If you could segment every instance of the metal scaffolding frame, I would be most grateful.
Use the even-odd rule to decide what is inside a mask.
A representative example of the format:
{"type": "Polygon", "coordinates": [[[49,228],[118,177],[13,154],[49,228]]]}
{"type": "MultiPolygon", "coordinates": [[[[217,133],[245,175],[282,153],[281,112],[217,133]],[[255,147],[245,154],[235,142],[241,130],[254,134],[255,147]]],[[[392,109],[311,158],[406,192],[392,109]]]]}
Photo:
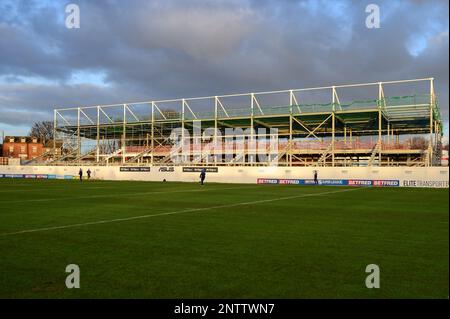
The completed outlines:
{"type": "Polygon", "coordinates": [[[441,138],[443,133],[439,107],[435,96],[433,78],[338,85],[298,89],[164,100],[54,109],[54,126],[55,140],[62,140],[63,149],[59,158],[54,158],[50,164],[65,165],[87,163],[93,165],[274,165],[274,160],[258,161],[255,145],[268,140],[271,135],[258,133],[258,129],[278,129],[277,150],[270,150],[276,153],[276,165],[293,166],[368,166],[416,165],[427,166],[438,165],[441,138]],[[207,129],[212,129],[210,142],[202,142],[200,149],[174,147],[169,137],[173,129],[181,129],[181,146],[200,138],[194,132],[201,121],[200,134],[207,129]],[[244,145],[243,150],[216,148],[226,138],[241,139],[244,145]],[[356,90],[355,96],[365,95],[366,99],[347,98],[343,90],[356,90]],[[427,136],[427,144],[413,145],[413,137],[422,137],[427,136]],[[241,128],[249,131],[228,136],[226,132],[227,128],[234,129],[241,128]],[[173,159],[174,152],[184,160],[175,163],[173,159]],[[414,92],[404,89],[409,85],[414,85],[414,92]],[[227,155],[231,160],[225,161],[218,156],[227,155]],[[386,90],[394,90],[396,94],[385,94],[386,90]]]}

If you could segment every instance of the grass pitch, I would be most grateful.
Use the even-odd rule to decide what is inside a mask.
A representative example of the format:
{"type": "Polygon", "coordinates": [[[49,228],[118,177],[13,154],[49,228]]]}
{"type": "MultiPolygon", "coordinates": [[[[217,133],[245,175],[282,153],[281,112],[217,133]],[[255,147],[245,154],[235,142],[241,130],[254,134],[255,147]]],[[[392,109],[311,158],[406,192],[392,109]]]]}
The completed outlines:
{"type": "Polygon", "coordinates": [[[316,186],[205,184],[136,182],[40,180],[20,180],[2,179],[0,183],[0,298],[323,298],[347,298],[352,297],[375,298],[429,297],[448,298],[449,266],[448,189],[356,188],[316,186]],[[365,266],[376,263],[380,268],[381,289],[368,289],[365,285],[365,266]],[[78,264],[81,272],[81,288],[68,290],[65,285],[67,264],[78,264]]]}

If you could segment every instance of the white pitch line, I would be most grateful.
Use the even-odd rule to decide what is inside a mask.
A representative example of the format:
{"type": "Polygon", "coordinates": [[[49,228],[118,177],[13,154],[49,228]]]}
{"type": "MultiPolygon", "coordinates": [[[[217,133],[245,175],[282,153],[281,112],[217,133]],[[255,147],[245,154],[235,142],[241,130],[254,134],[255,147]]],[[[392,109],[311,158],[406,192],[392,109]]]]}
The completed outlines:
{"type": "MultiPolygon", "coordinates": [[[[39,187],[31,189],[14,189],[0,190],[0,193],[15,192],[28,192],[46,190],[58,190],[68,186],[69,185],[57,185],[59,186],[49,187],[45,187],[39,188],[39,187]]],[[[117,186],[82,186],[78,188],[75,188],[75,190],[80,190],[101,189],[117,189],[117,186]]],[[[140,185],[136,185],[131,187],[127,186],[128,189],[138,188],[142,188],[144,186],[140,185]]],[[[91,185],[95,185],[97,184],[93,184],[91,185]]]]}
{"type": "Polygon", "coordinates": [[[200,190],[200,189],[177,190],[173,191],[169,191],[165,190],[163,191],[159,191],[127,193],[119,193],[99,195],[89,195],[73,197],[66,197],[48,198],[34,199],[22,200],[18,200],[2,201],[2,203],[12,203],[35,202],[41,202],[58,201],[65,200],[84,199],[107,198],[121,196],[119,197],[128,196],[135,196],[157,194],[175,193],[192,192],[203,192],[219,190],[229,190],[246,188],[250,188],[261,187],[261,184],[256,186],[231,187],[223,188],[208,188],[200,190]]]}
{"type": "Polygon", "coordinates": [[[173,215],[178,214],[205,211],[214,209],[227,208],[256,204],[260,204],[264,203],[307,197],[319,196],[337,193],[353,191],[368,188],[366,187],[359,188],[354,188],[335,191],[331,191],[327,192],[306,194],[283,197],[272,199],[259,200],[246,202],[237,203],[225,205],[220,205],[201,208],[188,209],[179,211],[175,211],[162,213],[129,217],[91,222],[67,225],[50,227],[34,229],[5,233],[0,233],[0,237],[3,237],[27,233],[41,232],[46,231],[63,229],[102,224],[135,220],[161,216],[173,215]]]}
{"type": "MultiPolygon", "coordinates": [[[[44,190],[58,190],[68,186],[74,186],[69,184],[49,185],[53,187],[41,187],[31,184],[25,184],[21,185],[13,185],[13,187],[22,186],[29,186],[35,188],[29,189],[0,189],[0,193],[21,192],[27,193],[28,192],[36,192],[44,190]]],[[[89,182],[85,182],[90,186],[86,186],[80,183],[75,184],[81,186],[74,189],[79,190],[100,189],[116,189],[118,185],[114,186],[110,183],[104,183],[95,182],[91,184],[89,182]],[[97,186],[99,185],[103,185],[106,184],[105,186],[97,186]]],[[[136,185],[127,185],[127,189],[142,188],[146,184],[138,184],[136,185]]]]}
{"type": "MultiPolygon", "coordinates": [[[[0,190],[0,193],[6,193],[25,192],[23,193],[34,192],[42,191],[57,190],[62,188],[60,187],[49,187],[51,188],[46,187],[44,188],[22,189],[14,189],[0,190]]],[[[100,189],[106,189],[115,188],[117,187],[109,186],[97,186],[95,187],[87,187],[77,188],[80,190],[100,189]]]]}

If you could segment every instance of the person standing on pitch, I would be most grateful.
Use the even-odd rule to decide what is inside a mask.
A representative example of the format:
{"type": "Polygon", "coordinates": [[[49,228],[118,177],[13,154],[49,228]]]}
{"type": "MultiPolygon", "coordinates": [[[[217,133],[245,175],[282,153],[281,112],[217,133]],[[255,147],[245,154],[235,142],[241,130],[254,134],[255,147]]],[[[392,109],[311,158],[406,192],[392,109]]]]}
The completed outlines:
{"type": "Polygon", "coordinates": [[[91,171],[88,167],[87,174],[87,175],[89,181],[91,176],[91,171]]]}
{"type": "Polygon", "coordinates": [[[318,174],[317,170],[314,170],[314,184],[318,184],[318,174]]]}
{"type": "Polygon", "coordinates": [[[82,182],[83,171],[81,167],[79,170],[79,172],[78,175],[79,173],[80,182],[82,182]]]}
{"type": "Polygon", "coordinates": [[[200,181],[201,185],[204,185],[204,181],[206,176],[206,170],[204,167],[201,171],[200,176],[200,181]]]}

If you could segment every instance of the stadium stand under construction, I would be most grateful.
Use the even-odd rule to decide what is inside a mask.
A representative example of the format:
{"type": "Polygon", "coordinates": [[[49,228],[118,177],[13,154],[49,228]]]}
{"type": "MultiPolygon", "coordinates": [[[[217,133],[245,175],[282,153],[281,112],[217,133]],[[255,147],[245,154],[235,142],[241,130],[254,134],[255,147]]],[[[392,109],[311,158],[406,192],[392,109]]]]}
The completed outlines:
{"type": "Polygon", "coordinates": [[[266,166],[270,165],[289,166],[439,166],[441,150],[442,125],[439,108],[433,85],[433,78],[354,84],[265,92],[179,99],[55,109],[54,114],[55,143],[60,142],[61,148],[57,156],[48,153],[33,161],[33,165],[39,164],[52,165],[163,165],[266,166]],[[276,149],[263,146],[270,154],[263,160],[256,155],[261,145],[276,138],[276,149]],[[243,147],[226,147],[226,141],[243,141],[243,147]],[[179,145],[173,138],[173,129],[178,129],[182,136],[178,138],[179,145]]]}

